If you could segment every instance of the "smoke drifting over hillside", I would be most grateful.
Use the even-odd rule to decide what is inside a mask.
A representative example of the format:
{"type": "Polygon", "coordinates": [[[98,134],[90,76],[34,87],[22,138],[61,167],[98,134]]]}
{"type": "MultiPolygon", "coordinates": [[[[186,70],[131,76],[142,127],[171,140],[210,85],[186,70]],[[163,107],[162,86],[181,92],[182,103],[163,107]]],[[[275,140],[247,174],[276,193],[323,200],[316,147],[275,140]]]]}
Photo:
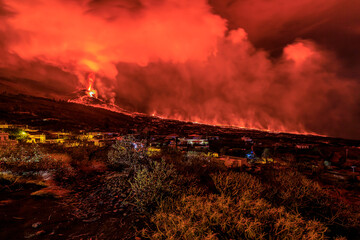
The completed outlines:
{"type": "Polygon", "coordinates": [[[327,31],[333,37],[332,29],[357,39],[360,35],[360,25],[355,14],[339,20],[349,23],[342,27],[332,18],[346,15],[335,11],[341,7],[350,10],[359,7],[340,1],[305,1],[301,4],[290,4],[282,0],[275,0],[270,4],[260,0],[234,1],[226,6],[220,1],[187,0],[183,1],[165,0],[118,1],[112,0],[75,1],[45,0],[27,1],[12,0],[0,2],[0,52],[2,56],[0,60],[0,88],[43,96],[60,98],[77,89],[87,88],[86,75],[93,71],[97,76],[94,87],[103,98],[111,99],[120,106],[132,110],[174,118],[216,124],[223,124],[282,131],[315,132],[321,134],[359,139],[360,131],[357,125],[360,121],[360,86],[357,65],[360,61],[357,57],[347,53],[347,48],[352,47],[354,52],[360,52],[358,45],[348,46],[352,41],[346,38],[342,43],[340,38],[326,40],[327,31]],[[317,32],[324,32],[321,38],[317,32]]]}

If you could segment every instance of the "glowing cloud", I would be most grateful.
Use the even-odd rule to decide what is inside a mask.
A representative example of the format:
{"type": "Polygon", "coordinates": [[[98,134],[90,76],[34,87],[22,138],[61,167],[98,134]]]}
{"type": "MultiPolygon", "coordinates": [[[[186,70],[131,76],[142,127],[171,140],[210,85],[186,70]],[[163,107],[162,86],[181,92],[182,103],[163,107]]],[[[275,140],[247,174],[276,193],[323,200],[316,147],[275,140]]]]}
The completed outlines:
{"type": "Polygon", "coordinates": [[[119,0],[9,0],[4,3],[0,0],[0,54],[0,76],[7,78],[4,86],[42,96],[61,97],[79,88],[93,90],[95,82],[85,78],[91,71],[96,74],[96,87],[99,97],[110,99],[120,106],[132,110],[173,118],[215,124],[220,124],[279,131],[304,132],[316,132],[321,134],[359,138],[360,131],[357,125],[360,121],[360,88],[356,70],[349,70],[331,44],[321,45],[325,40],[318,36],[314,41],[309,34],[328,23],[345,33],[350,30],[354,35],[358,26],[351,23],[346,31],[338,26],[333,17],[339,15],[333,10],[343,7],[341,0],[323,0],[298,2],[282,0],[267,1],[251,0],[230,2],[214,0],[208,2],[204,0],[141,0],[135,1],[119,0]]]}
{"type": "Polygon", "coordinates": [[[225,21],[218,16],[210,13],[205,1],[165,1],[159,4],[148,2],[147,8],[142,9],[132,14],[112,5],[107,6],[114,15],[111,20],[100,14],[91,10],[86,1],[67,1],[53,0],[21,1],[13,0],[8,3],[9,7],[16,13],[15,17],[8,18],[7,22],[16,32],[19,40],[9,43],[9,51],[15,53],[24,59],[39,59],[50,64],[64,66],[71,70],[97,71],[108,77],[114,78],[117,73],[114,64],[118,62],[130,62],[145,66],[151,61],[163,61],[184,62],[188,60],[205,60],[215,50],[218,39],[222,37],[225,30],[225,21]]]}

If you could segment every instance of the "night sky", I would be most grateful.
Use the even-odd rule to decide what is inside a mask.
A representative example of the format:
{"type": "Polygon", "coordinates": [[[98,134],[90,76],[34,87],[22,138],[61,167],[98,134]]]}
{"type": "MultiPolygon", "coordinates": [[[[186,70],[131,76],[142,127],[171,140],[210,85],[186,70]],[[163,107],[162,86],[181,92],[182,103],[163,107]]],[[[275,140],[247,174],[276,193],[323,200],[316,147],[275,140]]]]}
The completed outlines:
{"type": "Polygon", "coordinates": [[[360,139],[360,0],[304,0],[298,1],[278,0],[92,0],[0,0],[0,90],[5,91],[59,99],[63,99],[75,92],[88,87],[87,75],[94,73],[96,77],[93,86],[99,96],[129,110],[178,119],[279,131],[300,132],[311,132],[331,136],[360,139]]]}

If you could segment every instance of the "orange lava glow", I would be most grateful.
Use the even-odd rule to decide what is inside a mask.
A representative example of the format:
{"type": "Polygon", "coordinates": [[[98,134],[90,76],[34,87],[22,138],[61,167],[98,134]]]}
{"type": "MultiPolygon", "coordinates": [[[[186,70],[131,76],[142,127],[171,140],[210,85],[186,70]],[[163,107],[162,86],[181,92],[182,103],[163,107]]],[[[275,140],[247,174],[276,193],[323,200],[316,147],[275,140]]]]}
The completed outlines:
{"type": "Polygon", "coordinates": [[[97,91],[93,88],[93,86],[95,79],[95,75],[94,73],[90,73],[88,76],[88,88],[86,92],[88,96],[96,98],[98,97],[97,91]]]}
{"type": "Polygon", "coordinates": [[[171,119],[276,132],[286,132],[304,134],[317,134],[350,138],[359,138],[360,104],[360,73],[356,59],[360,54],[353,42],[360,42],[359,25],[350,22],[359,17],[360,4],[337,0],[309,0],[299,1],[277,0],[270,1],[256,0],[241,1],[223,0],[161,0],[33,0],[0,1],[0,85],[40,96],[59,98],[68,96],[71,92],[83,90],[85,85],[87,96],[83,98],[92,104],[102,101],[113,104],[110,109],[114,110],[118,106],[127,110],[171,119]],[[344,49],[351,50],[348,58],[342,54],[344,49]]]}
{"type": "Polygon", "coordinates": [[[215,120],[210,121],[197,118],[184,118],[180,115],[170,116],[163,115],[153,112],[150,116],[157,117],[163,119],[169,119],[187,122],[191,122],[197,124],[202,124],[215,126],[219,126],[229,128],[237,128],[251,130],[256,130],[269,132],[274,133],[287,133],[299,135],[310,135],[326,137],[326,135],[320,134],[313,132],[307,131],[303,129],[302,126],[299,126],[298,129],[302,129],[304,130],[298,130],[290,129],[280,124],[269,125],[265,127],[260,125],[257,121],[252,122],[247,119],[237,119],[229,123],[219,122],[215,120]]]}

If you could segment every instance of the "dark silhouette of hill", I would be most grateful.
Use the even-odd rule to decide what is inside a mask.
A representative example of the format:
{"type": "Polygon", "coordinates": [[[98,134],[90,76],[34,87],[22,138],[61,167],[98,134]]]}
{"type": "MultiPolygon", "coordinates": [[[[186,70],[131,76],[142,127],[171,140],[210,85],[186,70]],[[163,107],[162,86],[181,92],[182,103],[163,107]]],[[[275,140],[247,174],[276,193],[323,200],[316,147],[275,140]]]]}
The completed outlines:
{"type": "Polygon", "coordinates": [[[114,131],[124,133],[149,133],[157,135],[173,134],[174,133],[185,136],[190,134],[217,135],[229,140],[241,137],[245,135],[255,139],[266,139],[268,143],[285,142],[327,142],[331,144],[359,146],[360,141],[308,135],[300,135],[285,133],[275,133],[238,128],[225,127],[194,123],[160,118],[138,113],[132,113],[117,107],[116,112],[101,108],[103,104],[97,106],[95,101],[90,106],[62,100],[56,100],[20,94],[18,95],[4,93],[0,95],[0,122],[16,124],[24,124],[44,130],[58,130],[77,131],[81,130],[92,131],[114,131]]]}
{"type": "Polygon", "coordinates": [[[128,128],[135,124],[136,118],[125,114],[121,114],[103,109],[60,100],[60,101],[25,95],[18,95],[2,94],[0,97],[0,109],[1,121],[9,123],[20,124],[27,124],[32,126],[50,130],[59,130],[63,129],[72,130],[90,130],[94,129],[103,130],[113,130],[121,128],[128,128]]]}

